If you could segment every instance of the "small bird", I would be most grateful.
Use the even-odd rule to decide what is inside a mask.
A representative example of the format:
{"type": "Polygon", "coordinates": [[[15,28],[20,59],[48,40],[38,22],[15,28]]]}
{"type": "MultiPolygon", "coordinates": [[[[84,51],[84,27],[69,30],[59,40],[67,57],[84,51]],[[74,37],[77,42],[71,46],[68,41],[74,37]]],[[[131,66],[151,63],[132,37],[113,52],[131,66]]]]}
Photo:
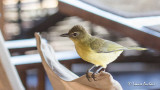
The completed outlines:
{"type": "Polygon", "coordinates": [[[120,54],[125,50],[146,50],[146,48],[136,47],[125,47],[121,45],[111,41],[102,39],[94,36],[92,36],[80,25],[75,25],[70,29],[68,33],[60,35],[63,37],[68,37],[74,42],[76,50],[80,57],[84,60],[93,64],[95,65],[91,67],[91,68],[87,70],[86,76],[88,80],[92,77],[95,81],[95,74],[102,70],[102,69],[106,68],[107,65],[117,59],[120,54]],[[97,67],[98,65],[99,67],[91,76],[90,78],[89,73],[94,67],[97,67]]]}

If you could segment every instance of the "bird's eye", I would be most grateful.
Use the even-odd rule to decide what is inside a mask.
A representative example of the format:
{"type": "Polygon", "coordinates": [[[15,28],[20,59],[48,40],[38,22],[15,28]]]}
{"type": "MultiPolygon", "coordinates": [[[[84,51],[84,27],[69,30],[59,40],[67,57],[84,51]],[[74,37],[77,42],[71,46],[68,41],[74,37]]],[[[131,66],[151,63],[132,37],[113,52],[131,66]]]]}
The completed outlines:
{"type": "Polygon", "coordinates": [[[75,37],[78,35],[75,31],[73,34],[74,38],[75,37]]]}

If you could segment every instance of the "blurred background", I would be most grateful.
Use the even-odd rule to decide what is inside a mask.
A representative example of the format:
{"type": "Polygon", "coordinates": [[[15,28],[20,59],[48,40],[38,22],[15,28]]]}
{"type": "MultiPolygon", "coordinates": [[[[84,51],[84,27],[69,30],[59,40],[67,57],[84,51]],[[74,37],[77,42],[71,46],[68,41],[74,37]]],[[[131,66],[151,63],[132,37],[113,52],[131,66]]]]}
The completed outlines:
{"type": "MultiPolygon", "coordinates": [[[[106,71],[110,72],[113,76],[113,78],[120,82],[124,90],[132,90],[139,89],[144,90],[155,89],[160,90],[160,53],[157,49],[142,45],[135,40],[122,34],[111,28],[107,28],[103,26],[94,23],[89,20],[79,17],[73,14],[71,15],[60,12],[58,7],[59,3],[66,0],[59,0],[61,1],[53,0],[0,0],[0,28],[6,41],[6,45],[10,52],[13,59],[15,60],[17,59],[23,61],[23,57],[30,60],[32,62],[23,64],[22,65],[18,64],[16,66],[22,81],[27,90],[51,90],[53,89],[45,73],[41,64],[39,63],[35,65],[35,63],[32,64],[33,60],[39,59],[40,58],[35,58],[38,52],[37,52],[34,39],[34,32],[40,32],[43,37],[49,44],[53,46],[53,47],[56,52],[75,51],[74,45],[72,41],[67,38],[60,37],[59,35],[67,32],[73,26],[79,24],[85,27],[88,32],[95,36],[116,42],[124,46],[136,46],[145,47],[149,49],[146,51],[125,51],[116,61],[112,63],[107,67],[106,71]],[[138,86],[130,85],[130,83],[155,83],[151,86],[138,86]],[[39,74],[44,74],[46,77],[39,76],[39,74]],[[43,89],[37,88],[42,85],[43,89]],[[29,56],[34,55],[31,57],[29,56]]],[[[133,18],[131,19],[137,18],[155,16],[155,17],[160,15],[159,11],[160,9],[160,2],[157,0],[149,1],[151,0],[141,0],[137,1],[131,0],[116,0],[112,1],[106,0],[95,0],[95,2],[91,2],[90,0],[82,0],[82,2],[93,5],[102,10],[106,9],[107,12],[121,16],[124,18],[133,18]],[[138,5],[137,7],[134,5],[138,5]]],[[[60,62],[75,73],[80,76],[84,74],[88,68],[92,66],[92,65],[86,62],[73,62],[72,63],[66,62],[60,62]]],[[[153,27],[155,31],[159,32],[160,30],[156,29],[153,27]]],[[[154,40],[149,42],[154,44],[154,40]]],[[[79,57],[73,58],[79,60],[79,57]]],[[[116,24],[114,27],[119,28],[116,24]]],[[[79,12],[74,9],[73,10],[75,12],[79,12]]],[[[71,11],[65,11],[71,13],[72,7],[71,11]]],[[[60,7],[63,7],[62,3],[60,7]]],[[[145,41],[145,37],[143,40],[145,41]]],[[[78,1],[74,0],[72,1],[78,1]]]]}

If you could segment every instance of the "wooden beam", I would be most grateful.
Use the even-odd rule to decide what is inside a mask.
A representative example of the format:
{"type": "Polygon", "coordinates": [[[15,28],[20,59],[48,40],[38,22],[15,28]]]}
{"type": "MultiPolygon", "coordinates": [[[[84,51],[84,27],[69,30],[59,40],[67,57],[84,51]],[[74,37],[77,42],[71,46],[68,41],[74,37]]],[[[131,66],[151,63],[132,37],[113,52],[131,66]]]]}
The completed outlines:
{"type": "Polygon", "coordinates": [[[3,0],[0,0],[0,29],[2,33],[5,40],[7,39],[6,34],[4,27],[4,15],[3,4],[3,0]]]}
{"type": "Polygon", "coordinates": [[[1,90],[24,90],[24,88],[21,82],[17,72],[16,69],[11,62],[9,53],[7,49],[4,44],[4,40],[0,31],[0,52],[1,50],[0,55],[0,70],[1,68],[0,73],[0,80],[2,80],[2,85],[5,81],[8,83],[5,83],[9,85],[5,86],[4,85],[4,89],[0,89],[1,90]]]}
{"type": "Polygon", "coordinates": [[[23,84],[23,86],[24,86],[26,90],[28,90],[27,81],[27,74],[25,70],[24,71],[20,71],[18,72],[21,80],[23,84]]]}
{"type": "Polygon", "coordinates": [[[39,67],[38,70],[38,74],[37,78],[38,76],[38,81],[37,90],[45,90],[45,71],[43,67],[39,67]]]}
{"type": "MultiPolygon", "coordinates": [[[[5,71],[1,62],[0,63],[0,90],[13,90],[10,83],[5,71]]],[[[0,61],[1,61],[1,60],[0,59],[0,61]]]]}

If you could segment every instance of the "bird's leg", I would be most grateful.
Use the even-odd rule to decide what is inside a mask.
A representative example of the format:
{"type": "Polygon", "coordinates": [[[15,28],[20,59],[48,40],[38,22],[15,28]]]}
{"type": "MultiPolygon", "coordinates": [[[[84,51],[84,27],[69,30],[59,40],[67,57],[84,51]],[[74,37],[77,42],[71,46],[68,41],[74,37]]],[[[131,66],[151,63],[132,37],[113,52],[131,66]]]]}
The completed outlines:
{"type": "Polygon", "coordinates": [[[89,76],[89,72],[95,67],[97,66],[95,65],[92,66],[92,67],[87,70],[86,77],[90,83],[89,77],[90,78],[92,77],[89,76]]]}
{"type": "Polygon", "coordinates": [[[95,82],[96,80],[95,77],[96,79],[95,74],[96,74],[100,72],[103,68],[104,67],[99,66],[99,68],[94,72],[93,73],[91,76],[94,80],[95,82]]]}
{"type": "Polygon", "coordinates": [[[102,68],[99,72],[100,73],[102,71],[104,71],[104,73],[106,68],[102,68]]]}

